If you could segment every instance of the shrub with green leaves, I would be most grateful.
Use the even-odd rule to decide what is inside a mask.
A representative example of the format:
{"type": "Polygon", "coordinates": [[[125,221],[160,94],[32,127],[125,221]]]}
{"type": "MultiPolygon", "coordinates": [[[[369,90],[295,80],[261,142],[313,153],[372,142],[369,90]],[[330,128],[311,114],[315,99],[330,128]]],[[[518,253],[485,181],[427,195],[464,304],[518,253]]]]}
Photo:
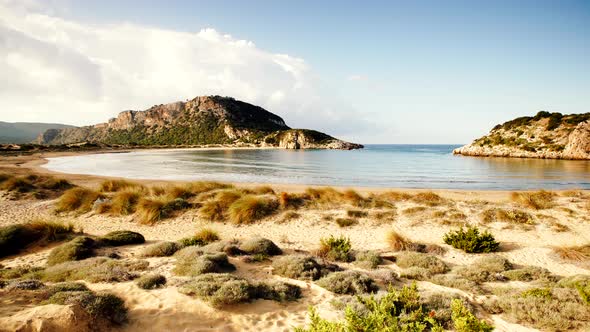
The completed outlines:
{"type": "Polygon", "coordinates": [[[207,273],[220,273],[231,272],[235,270],[235,266],[228,261],[228,257],[225,253],[201,254],[195,252],[195,255],[189,255],[187,254],[178,256],[174,271],[177,275],[186,276],[196,276],[207,273]]]}
{"type": "Polygon", "coordinates": [[[386,294],[380,297],[372,296],[365,297],[361,296],[357,297],[360,309],[356,309],[349,304],[345,310],[345,320],[341,322],[334,322],[321,318],[315,308],[310,308],[310,323],[308,328],[296,328],[295,332],[354,332],[391,331],[433,331],[442,332],[443,328],[430,314],[430,310],[420,303],[420,297],[416,285],[406,286],[399,290],[390,288],[386,294]]]}
{"type": "Polygon", "coordinates": [[[110,246],[119,246],[135,244],[141,244],[145,242],[145,239],[142,234],[135,232],[124,230],[114,231],[107,234],[99,238],[100,242],[105,245],[110,246]]]}
{"type": "Polygon", "coordinates": [[[93,254],[93,249],[95,245],[95,242],[91,237],[81,236],[76,238],[53,249],[50,253],[47,260],[47,265],[51,266],[68,261],[75,261],[85,259],[91,257],[93,254]]]}
{"type": "Polygon", "coordinates": [[[274,274],[293,279],[308,280],[316,280],[320,278],[322,274],[322,267],[312,256],[298,255],[289,255],[278,258],[272,262],[273,274],[274,274]]]}
{"type": "Polygon", "coordinates": [[[454,327],[457,332],[490,332],[494,330],[494,327],[490,325],[486,322],[482,320],[480,320],[463,305],[462,301],[458,299],[454,299],[451,304],[452,315],[452,319],[454,327]]]}
{"type": "Polygon", "coordinates": [[[66,224],[54,221],[40,220],[33,220],[31,222],[0,227],[0,257],[4,257],[10,255],[18,253],[23,249],[33,244],[54,242],[63,240],[74,233],[74,226],[70,224],[66,224]]]}
{"type": "Polygon", "coordinates": [[[354,258],[354,264],[362,268],[367,269],[374,269],[378,267],[383,261],[381,257],[378,252],[372,251],[362,251],[355,253],[354,258]]]}
{"type": "Polygon", "coordinates": [[[329,260],[336,261],[348,262],[352,260],[352,255],[351,250],[352,248],[351,243],[349,238],[342,236],[336,238],[332,235],[328,238],[324,238],[320,239],[320,247],[317,253],[319,256],[329,260]]]}
{"type": "Polygon", "coordinates": [[[146,247],[141,251],[140,255],[144,257],[164,257],[171,256],[183,247],[181,244],[174,242],[168,242],[164,241],[164,242],[155,243],[146,247]]]}
{"type": "Polygon", "coordinates": [[[269,256],[279,255],[282,254],[282,251],[275,243],[268,239],[260,237],[255,237],[245,240],[239,247],[239,249],[248,254],[252,255],[261,254],[269,256]]]}
{"type": "Polygon", "coordinates": [[[127,321],[127,313],[128,311],[123,300],[117,296],[109,293],[96,293],[89,291],[64,291],[55,293],[46,301],[51,304],[68,305],[75,305],[80,307],[85,311],[93,318],[99,320],[104,320],[115,325],[121,325],[127,321]]]}
{"type": "Polygon", "coordinates": [[[324,277],[317,282],[318,285],[332,292],[339,294],[348,294],[353,295],[367,293],[372,293],[377,292],[378,288],[373,279],[372,279],[366,275],[356,271],[341,271],[332,273],[324,277]]]}
{"type": "Polygon", "coordinates": [[[487,253],[497,251],[499,247],[499,242],[497,242],[492,234],[487,231],[481,233],[477,227],[473,226],[468,226],[465,230],[462,226],[458,231],[451,231],[446,234],[443,239],[445,243],[450,245],[457,249],[460,249],[468,253],[487,253]]]}
{"type": "Polygon", "coordinates": [[[83,280],[91,282],[117,282],[133,280],[138,276],[135,272],[145,270],[149,264],[145,261],[131,261],[117,260],[101,257],[95,257],[79,261],[71,261],[62,263],[49,267],[44,270],[39,272],[41,280],[52,282],[57,282],[83,280]]]}

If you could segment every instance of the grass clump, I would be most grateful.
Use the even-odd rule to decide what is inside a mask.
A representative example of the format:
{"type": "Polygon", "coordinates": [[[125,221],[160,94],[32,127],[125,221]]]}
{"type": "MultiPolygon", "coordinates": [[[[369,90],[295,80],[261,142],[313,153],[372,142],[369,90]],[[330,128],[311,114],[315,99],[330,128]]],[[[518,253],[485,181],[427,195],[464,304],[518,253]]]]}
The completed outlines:
{"type": "Polygon", "coordinates": [[[92,210],[94,203],[100,198],[104,198],[102,194],[93,190],[85,188],[79,187],[74,187],[64,192],[56,204],[55,211],[59,213],[62,212],[71,212],[75,211],[80,213],[84,213],[92,210]]]}
{"type": "Polygon", "coordinates": [[[61,282],[48,287],[46,291],[47,292],[47,296],[50,297],[55,294],[57,293],[64,292],[75,292],[90,291],[90,290],[85,284],[78,282],[61,282]]]}
{"type": "Polygon", "coordinates": [[[372,251],[363,251],[355,254],[354,264],[362,268],[367,269],[374,269],[378,267],[383,261],[381,257],[378,252],[372,251]]]}
{"type": "Polygon", "coordinates": [[[99,189],[100,192],[117,192],[126,189],[137,187],[142,187],[140,184],[121,179],[112,179],[110,180],[106,180],[101,183],[99,189]]]}
{"type": "Polygon", "coordinates": [[[93,255],[93,251],[95,244],[95,242],[91,237],[81,236],[76,238],[53,249],[50,253],[47,259],[47,265],[51,266],[68,261],[75,261],[85,259],[90,257],[93,255]]]}
{"type": "Polygon", "coordinates": [[[391,230],[387,234],[386,240],[388,244],[390,249],[394,251],[414,251],[417,246],[408,239],[402,235],[395,231],[391,230]]]}
{"type": "Polygon", "coordinates": [[[275,243],[268,239],[260,237],[257,237],[246,240],[238,248],[249,255],[262,255],[271,256],[278,255],[282,254],[282,251],[275,243]]]}
{"type": "Polygon", "coordinates": [[[143,194],[141,190],[130,188],[116,193],[112,198],[110,204],[110,212],[115,215],[128,215],[132,214],[136,211],[137,205],[139,201],[143,194]]]}
{"type": "Polygon", "coordinates": [[[121,325],[127,321],[127,315],[128,311],[123,300],[117,296],[109,293],[96,293],[89,291],[64,291],[53,294],[47,301],[47,303],[63,305],[72,305],[80,307],[94,319],[98,321],[105,321],[114,325],[121,325]]]}
{"type": "Polygon", "coordinates": [[[220,273],[231,272],[235,270],[235,266],[228,261],[228,256],[224,253],[204,254],[198,255],[196,252],[195,255],[190,255],[186,254],[177,256],[177,261],[173,271],[178,275],[183,276],[196,276],[208,273],[220,273]]]}
{"type": "Polygon", "coordinates": [[[396,256],[396,264],[403,269],[410,269],[411,274],[406,274],[420,276],[417,278],[426,278],[432,275],[444,273],[448,271],[448,266],[443,261],[436,257],[428,254],[413,252],[402,252],[396,256]]]}
{"type": "Polygon", "coordinates": [[[527,266],[522,268],[505,271],[503,275],[510,280],[515,281],[521,281],[525,282],[541,280],[542,281],[556,282],[559,278],[554,275],[547,269],[535,266],[527,266]]]}
{"type": "Polygon", "coordinates": [[[442,204],[446,202],[446,200],[437,194],[436,194],[432,192],[423,192],[415,195],[411,198],[411,200],[419,204],[427,205],[428,206],[437,206],[442,204]]]}
{"type": "Polygon", "coordinates": [[[216,231],[209,228],[204,228],[196,232],[194,236],[181,239],[179,242],[182,246],[201,246],[206,245],[219,240],[220,239],[219,235],[216,231]]]}
{"type": "Polygon", "coordinates": [[[276,282],[272,282],[260,283],[254,286],[255,288],[255,297],[257,298],[276,301],[281,302],[293,301],[301,298],[301,287],[287,283],[274,281],[276,282]]]}
{"type": "Polygon", "coordinates": [[[587,262],[590,258],[590,244],[580,246],[560,247],[554,247],[553,249],[554,253],[558,255],[558,257],[562,259],[567,261],[582,262],[587,262]]]}
{"type": "Polygon", "coordinates": [[[513,192],[511,195],[511,199],[522,206],[536,210],[552,208],[555,204],[555,197],[557,196],[555,193],[542,190],[537,192],[513,192]]]}
{"type": "Polygon", "coordinates": [[[171,256],[183,247],[181,244],[174,242],[160,242],[148,246],[142,250],[143,251],[139,254],[143,257],[164,257],[171,256]]]}
{"type": "Polygon", "coordinates": [[[289,209],[297,209],[306,204],[307,195],[303,194],[298,194],[283,192],[281,192],[278,196],[279,207],[284,210],[289,209]]]}
{"type": "Polygon", "coordinates": [[[139,223],[146,224],[154,224],[154,223],[173,216],[175,212],[186,209],[191,206],[185,199],[181,198],[157,197],[153,197],[151,198],[141,198],[137,205],[136,212],[139,223]]]}
{"type": "Polygon", "coordinates": [[[67,224],[55,221],[36,219],[24,224],[19,224],[0,227],[0,257],[4,257],[10,255],[18,253],[23,249],[34,244],[41,244],[63,240],[74,233],[74,226],[71,224],[67,224]]]}
{"type": "Polygon", "coordinates": [[[307,280],[318,280],[322,275],[322,267],[312,256],[298,255],[287,255],[273,261],[272,266],[272,273],[281,276],[294,279],[307,280]]]}
{"type": "Polygon", "coordinates": [[[6,291],[23,290],[37,290],[45,287],[45,284],[38,280],[30,279],[25,279],[23,280],[15,280],[8,283],[5,287],[6,291]]]}
{"type": "Polygon", "coordinates": [[[485,230],[482,234],[476,226],[468,226],[465,230],[462,226],[458,231],[451,231],[446,234],[443,239],[445,243],[450,245],[457,249],[460,249],[468,253],[487,253],[497,251],[499,247],[499,242],[497,242],[492,234],[486,231],[485,230]]]}
{"type": "Polygon", "coordinates": [[[378,288],[373,279],[364,274],[354,271],[341,271],[332,273],[320,279],[317,283],[319,286],[337,294],[348,294],[352,295],[377,292],[378,288]]]}
{"type": "Polygon", "coordinates": [[[332,235],[328,238],[324,238],[320,239],[320,247],[317,251],[317,255],[321,257],[333,261],[351,262],[352,256],[351,250],[352,248],[351,243],[349,238],[342,236],[336,238],[332,235]]]}
{"type": "Polygon", "coordinates": [[[136,232],[125,230],[118,231],[114,231],[107,234],[99,238],[100,243],[107,246],[120,246],[136,244],[141,244],[145,242],[145,239],[142,234],[136,232]]]}
{"type": "Polygon", "coordinates": [[[441,326],[432,315],[432,311],[420,303],[420,297],[416,285],[404,286],[400,291],[390,287],[388,292],[382,296],[361,296],[357,297],[358,304],[354,306],[348,305],[345,310],[344,321],[340,322],[334,322],[321,318],[315,308],[310,308],[310,325],[306,328],[296,328],[295,332],[319,332],[336,331],[340,332],[357,331],[430,331],[443,331],[441,326]]]}
{"type": "Polygon", "coordinates": [[[471,280],[469,280],[460,276],[450,275],[446,275],[438,274],[440,275],[435,275],[428,279],[429,282],[446,287],[458,289],[468,292],[477,294],[481,294],[483,291],[479,284],[471,280]]]}
{"type": "Polygon", "coordinates": [[[483,257],[475,261],[468,266],[464,266],[458,269],[457,273],[464,278],[478,283],[490,281],[501,281],[505,280],[504,272],[512,269],[512,265],[508,260],[501,256],[495,255],[490,255],[492,256],[483,257]]]}
{"type": "Polygon", "coordinates": [[[361,218],[366,217],[368,216],[368,212],[360,210],[347,210],[346,212],[348,217],[353,218],[361,218]]]}
{"type": "Polygon", "coordinates": [[[267,197],[261,196],[245,195],[231,204],[228,210],[229,220],[235,224],[249,224],[259,220],[272,214],[278,209],[278,202],[274,199],[267,197]]]}
{"type": "Polygon", "coordinates": [[[133,280],[138,276],[134,272],[145,270],[149,264],[144,261],[129,261],[117,260],[101,257],[96,257],[78,261],[74,261],[66,262],[49,267],[40,273],[41,280],[51,282],[58,282],[84,280],[91,282],[117,282],[133,280]]]}
{"type": "Polygon", "coordinates": [[[335,222],[337,223],[339,227],[349,227],[358,224],[358,220],[350,218],[337,218],[335,222]]]}
{"type": "Polygon", "coordinates": [[[159,274],[145,274],[147,275],[142,275],[142,276],[135,280],[136,285],[140,288],[148,290],[158,288],[166,284],[167,280],[166,279],[163,275],[159,274]]]}
{"type": "Polygon", "coordinates": [[[243,196],[243,192],[233,189],[235,190],[223,190],[216,193],[213,199],[205,201],[199,211],[200,216],[208,220],[215,221],[223,221],[227,219],[227,212],[231,204],[243,196]]]}
{"type": "Polygon", "coordinates": [[[482,214],[482,223],[500,222],[504,222],[513,224],[524,225],[534,225],[535,223],[532,216],[528,213],[520,210],[514,209],[509,210],[496,208],[485,210],[482,214]]]}

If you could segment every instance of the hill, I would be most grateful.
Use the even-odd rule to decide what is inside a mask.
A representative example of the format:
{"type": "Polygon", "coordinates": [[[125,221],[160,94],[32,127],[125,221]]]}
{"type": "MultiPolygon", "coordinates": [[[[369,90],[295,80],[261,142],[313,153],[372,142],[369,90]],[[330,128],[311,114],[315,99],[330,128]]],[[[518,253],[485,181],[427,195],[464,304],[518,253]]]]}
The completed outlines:
{"type": "Polygon", "coordinates": [[[189,101],[156,105],[144,111],[124,111],[114,118],[105,123],[85,127],[48,130],[38,137],[36,143],[53,145],[60,144],[71,144],[84,142],[117,145],[169,146],[184,145],[230,144],[252,144],[260,146],[272,146],[299,149],[320,148],[351,149],[362,148],[362,145],[345,142],[325,134],[313,130],[291,129],[282,118],[260,107],[227,97],[213,96],[200,96],[189,101]]]}
{"type": "Polygon", "coordinates": [[[71,126],[62,124],[40,123],[17,122],[15,123],[4,122],[0,121],[0,144],[17,143],[28,143],[34,140],[42,133],[49,129],[74,128],[71,126]]]}
{"type": "Polygon", "coordinates": [[[489,134],[480,138],[469,144],[455,150],[455,154],[474,156],[535,158],[568,159],[590,159],[590,113],[564,115],[560,113],[552,113],[541,111],[533,117],[520,117],[496,126],[491,130],[489,134]]]}

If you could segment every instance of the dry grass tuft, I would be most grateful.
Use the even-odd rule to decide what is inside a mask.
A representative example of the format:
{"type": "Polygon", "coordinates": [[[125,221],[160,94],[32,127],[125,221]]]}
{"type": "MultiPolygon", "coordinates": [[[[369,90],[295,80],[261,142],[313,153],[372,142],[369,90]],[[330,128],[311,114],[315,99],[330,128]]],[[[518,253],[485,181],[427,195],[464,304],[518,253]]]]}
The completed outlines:
{"type": "Polygon", "coordinates": [[[537,210],[543,209],[547,209],[555,206],[555,197],[557,196],[555,193],[542,190],[537,192],[513,192],[511,195],[511,199],[515,202],[525,207],[537,210]]]}
{"type": "Polygon", "coordinates": [[[141,198],[137,204],[136,213],[138,222],[142,224],[153,224],[156,222],[173,216],[175,212],[186,209],[191,206],[188,202],[181,198],[172,199],[168,197],[154,197],[150,198],[141,198]]]}
{"type": "Polygon", "coordinates": [[[140,199],[145,193],[142,187],[136,187],[134,188],[128,188],[124,190],[117,192],[112,198],[110,204],[110,212],[115,215],[129,215],[134,213],[136,209],[138,203],[140,199]]]}
{"type": "Polygon", "coordinates": [[[348,189],[342,193],[342,199],[352,205],[358,207],[365,206],[368,202],[366,199],[357,192],[351,189],[348,189]]]}
{"type": "Polygon", "coordinates": [[[419,204],[421,204],[429,206],[437,206],[442,204],[446,202],[446,200],[437,194],[432,192],[424,192],[414,195],[411,199],[411,200],[419,204]]]}
{"type": "Polygon", "coordinates": [[[347,210],[346,212],[348,217],[353,218],[361,218],[366,217],[368,216],[368,212],[360,210],[347,210]]]}
{"type": "Polygon", "coordinates": [[[224,221],[227,217],[227,213],[229,206],[237,200],[241,198],[243,194],[241,191],[233,189],[228,189],[217,192],[212,199],[205,201],[199,211],[200,216],[208,220],[215,221],[224,221]]]}
{"type": "Polygon", "coordinates": [[[229,220],[235,224],[249,224],[273,214],[278,208],[278,202],[273,198],[262,196],[245,195],[231,204],[228,211],[229,220]]]}
{"type": "Polygon", "coordinates": [[[337,218],[335,222],[337,223],[339,227],[348,227],[353,226],[358,224],[358,220],[357,219],[349,218],[337,218]]]}
{"type": "Polygon", "coordinates": [[[247,189],[246,192],[250,194],[258,195],[262,195],[269,194],[274,195],[275,193],[274,189],[272,187],[268,186],[258,186],[256,187],[247,189]]]}
{"type": "Polygon", "coordinates": [[[73,225],[55,221],[39,219],[35,219],[25,224],[16,224],[0,227],[0,257],[18,253],[23,249],[33,244],[43,244],[51,242],[60,241],[65,239],[73,234],[75,230],[73,225]]]}
{"type": "Polygon", "coordinates": [[[414,252],[403,252],[396,256],[396,263],[400,268],[407,269],[411,268],[420,274],[423,275],[424,279],[432,275],[444,273],[448,271],[448,267],[443,261],[436,257],[431,255],[422,253],[414,252]]]}
{"type": "Polygon", "coordinates": [[[308,198],[307,194],[298,194],[282,192],[278,196],[279,204],[280,208],[285,210],[286,209],[297,209],[305,205],[308,198]]]}
{"type": "Polygon", "coordinates": [[[76,211],[82,213],[92,210],[94,203],[100,198],[104,198],[101,194],[95,191],[85,188],[79,187],[75,187],[64,192],[64,193],[59,199],[56,205],[56,212],[67,212],[76,211]]]}
{"type": "Polygon", "coordinates": [[[141,184],[121,179],[112,179],[110,180],[106,180],[101,183],[99,189],[100,192],[117,192],[124,189],[134,188],[139,187],[139,188],[143,187],[141,184]]]}
{"type": "Polygon", "coordinates": [[[390,249],[394,251],[401,251],[414,250],[415,246],[411,241],[402,235],[395,231],[392,230],[387,233],[387,239],[386,239],[390,249]]]}
{"type": "Polygon", "coordinates": [[[186,238],[180,239],[179,243],[186,247],[187,246],[202,246],[219,240],[220,239],[219,235],[216,231],[209,228],[203,228],[197,232],[194,236],[186,238]]]}
{"type": "Polygon", "coordinates": [[[569,261],[582,262],[590,260],[590,244],[586,244],[588,245],[565,247],[554,247],[553,250],[561,259],[569,261]]]}

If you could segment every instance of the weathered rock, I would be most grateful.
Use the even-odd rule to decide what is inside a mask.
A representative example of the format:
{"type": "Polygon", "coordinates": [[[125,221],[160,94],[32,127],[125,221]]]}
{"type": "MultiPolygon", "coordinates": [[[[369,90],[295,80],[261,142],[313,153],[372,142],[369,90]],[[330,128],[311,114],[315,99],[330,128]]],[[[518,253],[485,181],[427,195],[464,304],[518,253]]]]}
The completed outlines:
{"type": "Polygon", "coordinates": [[[92,326],[92,320],[82,309],[72,305],[60,305],[51,304],[34,307],[20,311],[9,317],[4,317],[0,318],[0,331],[55,332],[79,332],[92,331],[95,326],[92,326]]]}
{"type": "Polygon", "coordinates": [[[484,136],[465,146],[455,149],[452,153],[468,156],[503,157],[558,159],[577,159],[586,160],[590,159],[590,113],[582,114],[563,115],[556,113],[541,112],[534,117],[522,117],[494,127],[488,135],[484,136]]]}

